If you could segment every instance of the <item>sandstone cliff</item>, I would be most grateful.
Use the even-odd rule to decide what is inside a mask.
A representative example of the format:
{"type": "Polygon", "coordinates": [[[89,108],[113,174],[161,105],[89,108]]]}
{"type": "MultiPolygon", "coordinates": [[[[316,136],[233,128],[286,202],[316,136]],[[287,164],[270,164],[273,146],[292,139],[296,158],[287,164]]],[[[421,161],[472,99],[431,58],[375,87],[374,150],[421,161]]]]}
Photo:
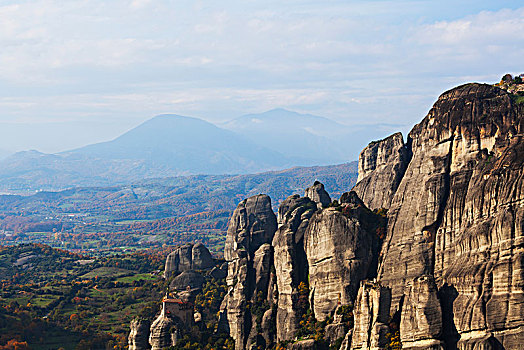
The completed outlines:
{"type": "Polygon", "coordinates": [[[176,344],[177,336],[177,332],[174,321],[170,318],[166,317],[163,313],[155,319],[151,326],[150,333],[149,342],[151,346],[151,350],[162,350],[176,344]]]}
{"type": "Polygon", "coordinates": [[[317,203],[317,207],[320,209],[326,207],[331,203],[331,199],[329,195],[325,190],[323,184],[317,181],[315,181],[315,183],[310,187],[305,190],[305,197],[309,198],[316,203],[317,203]]]}
{"type": "Polygon", "coordinates": [[[360,281],[367,277],[368,271],[372,263],[373,233],[367,231],[356,215],[345,209],[353,204],[347,204],[339,211],[335,208],[328,208],[315,214],[311,219],[305,234],[304,244],[308,262],[312,309],[317,320],[322,321],[329,317],[339,304],[346,305],[351,303],[356,295],[360,281]]]}
{"type": "Polygon", "coordinates": [[[164,273],[164,278],[168,278],[174,275],[177,275],[182,272],[192,270],[199,270],[213,267],[214,261],[208,249],[203,244],[199,243],[193,245],[189,243],[179,247],[167,256],[164,273]]]}
{"type": "Polygon", "coordinates": [[[359,159],[359,166],[357,183],[353,189],[370,209],[377,209],[382,208],[389,209],[391,202],[410,160],[411,155],[410,146],[404,144],[402,133],[396,133],[383,140],[372,142],[361,152],[359,159]]]}
{"type": "Polygon", "coordinates": [[[150,349],[149,340],[150,325],[150,321],[142,319],[138,317],[133,319],[130,326],[130,333],[128,339],[128,350],[146,350],[150,349]]]}
{"type": "Polygon", "coordinates": [[[401,312],[400,336],[406,348],[427,348],[464,349],[483,348],[495,343],[506,349],[517,349],[524,341],[523,245],[524,189],[523,173],[524,159],[524,111],[507,92],[489,85],[467,84],[451,90],[441,95],[424,120],[413,128],[408,137],[408,143],[412,157],[393,197],[388,215],[388,233],[381,253],[382,259],[378,273],[379,283],[392,289],[392,306],[390,313],[401,312]]]}
{"type": "Polygon", "coordinates": [[[253,343],[265,347],[270,339],[264,338],[260,332],[262,317],[268,310],[264,301],[270,302],[272,298],[268,291],[270,287],[270,271],[273,264],[272,248],[270,244],[277,228],[277,219],[271,208],[271,199],[266,195],[256,195],[241,202],[233,213],[229,223],[224,254],[225,258],[228,263],[228,275],[226,279],[228,287],[228,291],[221,308],[221,325],[227,324],[230,336],[235,340],[235,349],[242,349],[250,348],[253,343]]]}
{"type": "Polygon", "coordinates": [[[317,209],[316,203],[307,197],[300,198],[296,194],[283,201],[279,208],[279,221],[281,225],[275,234],[272,242],[274,249],[276,280],[278,288],[278,305],[276,319],[277,341],[289,340],[294,338],[299,325],[300,318],[307,305],[301,305],[300,295],[298,290],[300,283],[307,283],[308,267],[306,254],[304,248],[304,235],[311,217],[317,209]]]}

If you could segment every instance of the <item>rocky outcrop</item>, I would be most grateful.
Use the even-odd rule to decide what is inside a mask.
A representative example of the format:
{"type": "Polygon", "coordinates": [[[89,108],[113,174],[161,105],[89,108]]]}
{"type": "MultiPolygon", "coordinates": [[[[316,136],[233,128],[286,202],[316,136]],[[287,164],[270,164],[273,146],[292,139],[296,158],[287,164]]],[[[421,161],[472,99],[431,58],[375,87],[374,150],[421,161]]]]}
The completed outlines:
{"type": "Polygon", "coordinates": [[[225,260],[229,262],[243,257],[248,255],[250,256],[263,244],[270,243],[277,228],[277,222],[276,217],[271,207],[271,200],[268,195],[260,194],[242,201],[237,207],[233,213],[228,225],[224,254],[225,260]]]}
{"type": "Polygon", "coordinates": [[[219,266],[215,266],[214,268],[209,271],[208,275],[217,280],[219,280],[223,279],[227,277],[227,263],[224,263],[219,266]]]}
{"type": "Polygon", "coordinates": [[[367,207],[373,210],[382,208],[389,209],[393,197],[403,176],[411,156],[410,147],[404,144],[402,133],[396,133],[382,140],[370,143],[360,154],[359,158],[358,175],[357,183],[353,189],[363,201],[367,207]]]}
{"type": "Polygon", "coordinates": [[[305,197],[309,198],[316,203],[319,209],[327,207],[331,203],[331,199],[329,195],[325,190],[323,184],[317,181],[313,185],[305,190],[305,197]]]}
{"type": "Polygon", "coordinates": [[[151,350],[162,350],[176,344],[178,333],[174,322],[171,318],[167,317],[162,313],[153,323],[150,329],[150,333],[149,342],[151,346],[151,350]]]}
{"type": "Polygon", "coordinates": [[[164,274],[164,278],[167,278],[189,270],[201,270],[210,268],[214,266],[214,261],[208,249],[202,243],[193,244],[189,243],[179,247],[169,254],[166,260],[164,274]]]}
{"type": "Polygon", "coordinates": [[[442,332],[442,315],[441,306],[437,294],[437,288],[433,276],[427,275],[423,275],[407,284],[401,312],[400,333],[400,338],[404,349],[414,349],[427,348],[442,349],[443,345],[439,338],[442,332]]]}
{"type": "Polygon", "coordinates": [[[146,350],[150,349],[149,340],[150,325],[150,321],[137,317],[131,321],[130,327],[130,331],[128,339],[128,350],[146,350]]]}
{"type": "Polygon", "coordinates": [[[367,281],[363,281],[360,285],[354,308],[354,317],[355,321],[353,331],[352,329],[351,349],[384,349],[387,343],[386,334],[389,330],[388,326],[391,297],[391,290],[377,283],[367,281]]]}
{"type": "MultiPolygon", "coordinates": [[[[524,340],[524,294],[521,289],[524,284],[523,266],[524,168],[524,111],[507,92],[493,86],[478,84],[467,84],[451,90],[441,95],[424,120],[413,128],[408,137],[412,158],[394,195],[388,214],[388,232],[382,251],[382,260],[378,273],[380,283],[392,288],[392,314],[402,307],[403,339],[438,336],[430,332],[421,336],[419,330],[409,325],[409,317],[401,303],[402,298],[407,301],[420,276],[431,276],[436,283],[442,315],[444,347],[463,349],[487,345],[497,341],[506,349],[518,348],[524,340]]],[[[421,300],[415,300],[412,305],[435,305],[434,290],[426,290],[430,285],[421,284],[421,300]]],[[[438,324],[436,310],[431,319],[427,318],[427,324],[438,324]]]]}
{"type": "Polygon", "coordinates": [[[232,215],[229,223],[224,254],[225,258],[228,263],[228,275],[226,279],[228,287],[228,292],[222,304],[220,319],[221,328],[227,326],[230,335],[235,341],[235,349],[245,349],[255,345],[267,346],[264,336],[259,337],[258,324],[260,320],[251,310],[264,314],[266,310],[261,310],[264,300],[272,300],[268,293],[270,282],[270,271],[273,264],[272,249],[270,245],[277,227],[277,219],[271,208],[271,199],[266,195],[257,195],[242,201],[232,215]]]}
{"type": "Polygon", "coordinates": [[[196,289],[200,289],[205,282],[205,278],[199,273],[190,269],[189,271],[185,271],[176,276],[170,283],[170,288],[180,291],[196,289]]]}
{"type": "MultiPolygon", "coordinates": [[[[348,305],[352,302],[357,293],[360,281],[368,276],[369,269],[373,262],[373,248],[376,234],[367,230],[367,225],[362,222],[363,212],[369,213],[360,200],[352,201],[348,200],[339,208],[328,208],[315,213],[312,217],[305,233],[304,245],[309,267],[310,297],[312,307],[316,319],[322,321],[329,317],[339,304],[348,305]]],[[[353,195],[347,195],[343,198],[358,198],[353,191],[353,195]]]]}
{"type": "Polygon", "coordinates": [[[315,350],[318,348],[317,345],[313,339],[308,339],[306,340],[298,341],[298,342],[291,344],[288,348],[288,349],[293,350],[315,350]]]}
{"type": "Polygon", "coordinates": [[[316,203],[306,197],[301,198],[296,194],[285,199],[279,208],[279,224],[281,225],[275,234],[272,243],[274,250],[274,263],[276,274],[276,280],[278,288],[278,303],[276,321],[277,341],[289,340],[294,338],[299,325],[300,317],[308,306],[304,297],[300,299],[299,288],[300,282],[307,283],[307,276],[308,272],[307,259],[304,248],[304,235],[310,219],[317,208],[316,203]]]}
{"type": "MultiPolygon", "coordinates": [[[[296,332],[300,313],[298,284],[308,282],[310,306],[317,321],[325,321],[342,305],[354,305],[354,328],[343,338],[342,349],[384,349],[388,344],[387,334],[397,329],[404,348],[441,350],[518,349],[524,342],[524,152],[524,106],[506,91],[489,85],[468,84],[443,93],[428,114],[409,134],[405,144],[400,133],[370,145],[361,153],[359,179],[354,191],[343,194],[338,204],[325,197],[323,186],[316,184],[305,192],[308,198],[290,196],[279,206],[277,232],[276,221],[268,203],[261,204],[261,198],[251,198],[241,203],[232,217],[226,241],[225,257],[228,262],[228,294],[224,300],[221,324],[227,325],[238,349],[268,345],[272,319],[276,316],[277,340],[293,340],[296,332]],[[372,212],[366,205],[374,209],[387,208],[387,220],[382,216],[385,211],[372,212]],[[271,307],[260,309],[258,300],[263,300],[271,307]],[[275,268],[275,276],[271,272],[271,263],[275,268]]],[[[324,330],[329,343],[341,338],[343,323],[335,321],[324,330]]],[[[289,346],[314,348],[317,344],[312,339],[295,343],[289,346]]]]}

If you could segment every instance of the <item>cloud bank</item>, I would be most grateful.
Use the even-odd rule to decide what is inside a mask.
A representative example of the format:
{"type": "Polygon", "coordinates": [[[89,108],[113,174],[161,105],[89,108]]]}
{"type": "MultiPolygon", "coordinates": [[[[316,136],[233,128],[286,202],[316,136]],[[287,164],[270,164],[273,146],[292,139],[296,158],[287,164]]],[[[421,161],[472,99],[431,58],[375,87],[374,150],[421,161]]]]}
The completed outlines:
{"type": "Polygon", "coordinates": [[[439,93],[458,84],[469,81],[495,82],[504,72],[520,73],[524,47],[524,10],[510,1],[491,2],[465,1],[460,3],[421,1],[221,1],[157,1],[153,0],[71,1],[40,0],[4,2],[0,10],[0,148],[13,149],[36,148],[46,151],[57,151],[112,137],[154,115],[166,112],[197,116],[212,121],[223,121],[240,115],[280,107],[326,116],[345,124],[388,123],[402,126],[405,131],[423,116],[439,93]],[[43,125],[51,135],[40,136],[34,129],[43,125]],[[71,139],[59,137],[64,134],[71,134],[71,139]]]}

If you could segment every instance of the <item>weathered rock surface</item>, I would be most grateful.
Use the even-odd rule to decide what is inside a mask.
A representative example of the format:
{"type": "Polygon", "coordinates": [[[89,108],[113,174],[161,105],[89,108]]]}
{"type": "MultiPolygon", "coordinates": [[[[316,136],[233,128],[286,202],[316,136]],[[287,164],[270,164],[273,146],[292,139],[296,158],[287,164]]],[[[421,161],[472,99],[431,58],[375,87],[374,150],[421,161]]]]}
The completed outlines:
{"type": "Polygon", "coordinates": [[[263,243],[270,243],[277,228],[277,222],[276,217],[271,207],[271,200],[268,195],[260,194],[242,201],[235,210],[229,222],[225,245],[224,256],[227,262],[243,257],[247,254],[252,255],[263,243]]]}
{"type": "Polygon", "coordinates": [[[317,348],[317,346],[314,340],[312,339],[308,339],[306,340],[298,341],[298,342],[291,344],[288,348],[288,349],[293,350],[316,350],[317,348]]]}
{"type": "MultiPolygon", "coordinates": [[[[424,120],[413,128],[408,137],[412,152],[412,158],[393,198],[388,215],[388,233],[382,252],[383,257],[378,276],[381,283],[392,288],[392,312],[399,308],[401,298],[408,293],[410,282],[423,275],[434,276],[437,287],[449,289],[446,293],[440,293],[441,298],[444,339],[446,349],[488,346],[483,339],[492,335],[506,349],[517,349],[524,341],[524,295],[523,291],[524,203],[524,113],[522,105],[517,105],[507,92],[493,86],[478,84],[467,84],[451,90],[441,95],[424,120]]],[[[413,329],[412,334],[405,328],[404,337],[416,336],[417,330],[413,329]]]]}
{"type": "Polygon", "coordinates": [[[344,203],[340,212],[333,208],[328,208],[315,213],[311,218],[305,234],[304,245],[309,267],[309,277],[311,294],[310,298],[315,317],[321,321],[326,320],[339,304],[347,305],[352,302],[357,293],[360,281],[366,278],[373,261],[373,244],[375,233],[367,232],[360,218],[360,211],[370,211],[360,204],[352,203],[344,203]]]}
{"type": "Polygon", "coordinates": [[[325,190],[323,184],[317,181],[315,181],[315,183],[310,187],[305,190],[305,197],[309,198],[316,203],[317,203],[317,207],[320,209],[326,207],[331,203],[331,199],[329,195],[325,190]]]}
{"type": "Polygon", "coordinates": [[[352,329],[351,349],[384,349],[387,343],[386,334],[388,330],[389,313],[391,300],[391,290],[378,284],[367,281],[363,281],[360,285],[354,308],[354,317],[355,321],[353,331],[352,329]]]}
{"type": "MultiPolygon", "coordinates": [[[[467,84],[443,93],[428,114],[409,134],[405,144],[400,133],[370,145],[362,152],[359,167],[359,180],[353,191],[342,195],[338,207],[325,207],[332,201],[319,183],[306,190],[307,200],[296,195],[288,198],[281,204],[278,214],[278,229],[273,237],[277,223],[268,203],[252,198],[241,203],[232,217],[226,241],[225,257],[228,262],[228,294],[224,301],[221,322],[227,326],[238,350],[271,342],[271,321],[276,318],[278,340],[294,340],[299,313],[297,286],[309,276],[310,301],[316,320],[325,321],[339,305],[354,305],[354,329],[346,334],[342,349],[382,349],[386,347],[386,334],[398,324],[403,348],[443,350],[520,349],[524,343],[524,135],[524,106],[506,91],[489,85],[467,84]],[[250,311],[259,295],[277,309],[257,310],[262,316],[262,326],[250,311]],[[387,208],[387,234],[383,235],[386,220],[368,209],[366,204],[372,209],[387,208]],[[272,263],[275,268],[274,277],[270,271],[272,263]],[[373,282],[359,282],[377,277],[373,282]]],[[[335,322],[326,328],[326,336],[331,342],[340,335],[340,325],[335,322]]],[[[316,348],[312,339],[293,344],[288,348],[316,348]]]]}
{"type": "Polygon", "coordinates": [[[128,341],[129,350],[146,350],[150,349],[149,341],[150,325],[150,321],[137,317],[131,321],[130,327],[130,331],[128,341]]]}
{"type": "Polygon", "coordinates": [[[185,271],[176,276],[170,283],[170,287],[179,291],[183,291],[187,289],[200,289],[205,282],[205,278],[199,273],[190,269],[189,271],[185,271]]]}
{"type": "Polygon", "coordinates": [[[227,277],[227,263],[225,263],[219,266],[215,266],[208,274],[213,278],[217,280],[219,280],[223,279],[227,277]]]}
{"type": "Polygon", "coordinates": [[[411,157],[410,148],[404,144],[402,133],[396,133],[382,140],[370,143],[360,154],[359,159],[359,171],[357,183],[353,189],[367,206],[371,210],[382,208],[389,209],[391,202],[405,171],[411,157]]]}
{"type": "Polygon", "coordinates": [[[151,350],[162,350],[176,344],[177,332],[174,321],[162,314],[151,324],[149,342],[151,346],[151,350]]]}
{"type": "Polygon", "coordinates": [[[433,276],[424,275],[408,283],[401,312],[400,333],[401,341],[404,349],[415,349],[427,347],[432,347],[437,349],[442,348],[443,344],[438,339],[442,332],[442,317],[441,306],[437,294],[437,288],[433,276]]]}
{"type": "Polygon", "coordinates": [[[189,243],[179,247],[167,256],[164,273],[164,279],[174,275],[177,275],[182,272],[190,270],[200,270],[210,268],[214,266],[214,261],[208,249],[201,243],[193,244],[189,243]]]}
{"type": "Polygon", "coordinates": [[[289,340],[294,338],[299,324],[301,313],[307,305],[300,305],[298,286],[302,282],[307,283],[307,276],[308,272],[307,259],[304,248],[304,235],[310,219],[317,208],[316,203],[306,197],[301,198],[296,194],[283,201],[279,208],[279,220],[280,226],[275,235],[272,242],[274,249],[274,263],[276,274],[276,280],[278,288],[278,303],[276,321],[277,341],[289,340]]]}
{"type": "Polygon", "coordinates": [[[270,344],[258,344],[268,342],[258,331],[256,315],[252,315],[248,304],[257,306],[268,298],[268,293],[270,281],[270,272],[273,261],[272,248],[270,244],[277,228],[277,219],[271,208],[271,199],[266,195],[257,195],[242,201],[232,215],[229,223],[224,254],[225,258],[228,263],[228,275],[226,279],[228,287],[228,292],[221,306],[221,326],[224,330],[226,320],[230,335],[235,341],[235,349],[245,349],[254,345],[266,346],[270,344]]]}

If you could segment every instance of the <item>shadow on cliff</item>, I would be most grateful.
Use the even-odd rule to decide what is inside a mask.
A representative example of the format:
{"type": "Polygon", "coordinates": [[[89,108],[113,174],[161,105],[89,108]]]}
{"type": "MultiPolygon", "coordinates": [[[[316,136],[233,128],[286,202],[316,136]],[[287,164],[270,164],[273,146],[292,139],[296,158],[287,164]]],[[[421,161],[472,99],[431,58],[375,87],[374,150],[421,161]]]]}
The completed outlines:
{"type": "Polygon", "coordinates": [[[457,349],[457,344],[460,338],[460,334],[459,334],[455,325],[453,308],[453,304],[455,300],[459,294],[457,290],[453,285],[449,285],[445,283],[438,292],[438,296],[440,301],[442,312],[442,339],[445,345],[445,350],[453,350],[457,349]]]}

